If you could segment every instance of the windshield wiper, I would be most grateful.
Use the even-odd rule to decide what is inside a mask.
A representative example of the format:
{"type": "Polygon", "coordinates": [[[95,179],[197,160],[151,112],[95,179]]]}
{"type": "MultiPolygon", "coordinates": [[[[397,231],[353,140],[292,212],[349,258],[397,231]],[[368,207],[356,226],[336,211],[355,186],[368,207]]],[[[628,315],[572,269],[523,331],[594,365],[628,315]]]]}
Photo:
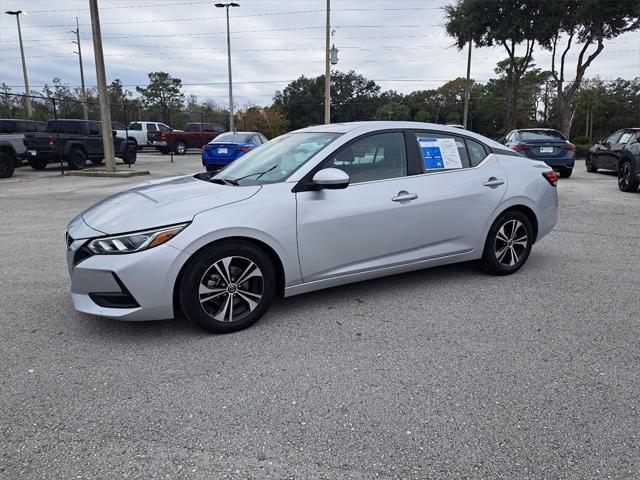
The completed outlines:
{"type": "Polygon", "coordinates": [[[211,183],[215,183],[223,185],[231,184],[235,186],[239,185],[234,181],[222,178],[212,178],[208,181],[211,183]]]}
{"type": "Polygon", "coordinates": [[[235,179],[223,179],[225,180],[234,184],[234,185],[238,185],[239,181],[255,175],[258,175],[255,180],[257,180],[266,174],[277,168],[279,164],[276,164],[271,167],[265,171],[261,172],[257,172],[243,176],[239,178],[235,179]]]}

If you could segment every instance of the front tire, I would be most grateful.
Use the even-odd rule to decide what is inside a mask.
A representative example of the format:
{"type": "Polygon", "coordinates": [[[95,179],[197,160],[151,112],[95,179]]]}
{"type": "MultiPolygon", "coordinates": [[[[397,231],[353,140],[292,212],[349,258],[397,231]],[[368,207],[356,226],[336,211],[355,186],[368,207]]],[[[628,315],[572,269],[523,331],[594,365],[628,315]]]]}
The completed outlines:
{"type": "Polygon", "coordinates": [[[637,177],[637,173],[635,167],[631,161],[626,160],[620,164],[618,171],[618,185],[620,190],[624,192],[634,192],[638,190],[639,184],[637,177]]]}
{"type": "Polygon", "coordinates": [[[496,275],[506,275],[514,273],[524,265],[530,253],[533,241],[533,230],[530,219],[521,211],[513,210],[501,214],[493,224],[488,233],[481,262],[483,267],[488,273],[496,275]]]}
{"type": "Polygon", "coordinates": [[[266,312],[276,293],[276,274],[272,261],[264,251],[250,243],[242,241],[224,241],[205,248],[197,254],[188,262],[178,289],[180,306],[185,315],[197,326],[214,333],[228,333],[244,329],[256,322],[266,312]]]}
{"type": "Polygon", "coordinates": [[[127,147],[127,149],[122,159],[125,164],[128,165],[132,165],[136,163],[137,157],[137,151],[138,153],[137,145],[134,143],[129,143],[127,147]]]}
{"type": "Polygon", "coordinates": [[[589,155],[585,160],[585,164],[587,172],[592,173],[597,173],[598,169],[595,165],[594,162],[593,156],[589,155]]]}

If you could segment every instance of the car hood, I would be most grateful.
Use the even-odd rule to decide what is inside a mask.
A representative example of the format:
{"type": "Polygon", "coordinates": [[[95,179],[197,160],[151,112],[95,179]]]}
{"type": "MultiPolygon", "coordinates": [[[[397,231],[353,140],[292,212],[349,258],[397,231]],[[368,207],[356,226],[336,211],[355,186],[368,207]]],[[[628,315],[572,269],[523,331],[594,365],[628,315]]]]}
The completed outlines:
{"type": "Polygon", "coordinates": [[[86,210],[81,215],[85,223],[91,228],[107,234],[115,234],[147,229],[191,221],[195,215],[203,211],[244,200],[252,196],[260,190],[261,186],[228,186],[215,184],[187,176],[150,182],[107,198],[86,210]]]}

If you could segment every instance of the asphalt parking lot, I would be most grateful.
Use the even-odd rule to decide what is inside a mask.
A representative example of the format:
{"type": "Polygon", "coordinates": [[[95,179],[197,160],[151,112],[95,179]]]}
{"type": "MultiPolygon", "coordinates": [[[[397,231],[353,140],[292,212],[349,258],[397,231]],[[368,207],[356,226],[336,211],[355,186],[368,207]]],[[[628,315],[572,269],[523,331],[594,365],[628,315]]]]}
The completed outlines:
{"type": "MultiPolygon", "coordinates": [[[[52,170],[37,175],[22,167],[12,179],[0,182],[1,285],[0,306],[1,371],[0,408],[0,477],[10,479],[69,478],[181,478],[365,479],[380,478],[628,479],[640,477],[640,320],[640,195],[619,192],[614,175],[587,173],[579,162],[573,177],[559,182],[560,222],[554,231],[536,245],[526,266],[513,277],[489,277],[470,264],[443,267],[336,288],[278,301],[261,321],[248,330],[225,336],[208,335],[182,319],[150,323],[123,323],[85,316],[72,310],[65,259],[64,228],[72,216],[106,196],[146,180],[64,177],[52,170]]],[[[152,178],[198,171],[198,154],[174,158],[145,152],[134,167],[152,170],[152,178]]]]}

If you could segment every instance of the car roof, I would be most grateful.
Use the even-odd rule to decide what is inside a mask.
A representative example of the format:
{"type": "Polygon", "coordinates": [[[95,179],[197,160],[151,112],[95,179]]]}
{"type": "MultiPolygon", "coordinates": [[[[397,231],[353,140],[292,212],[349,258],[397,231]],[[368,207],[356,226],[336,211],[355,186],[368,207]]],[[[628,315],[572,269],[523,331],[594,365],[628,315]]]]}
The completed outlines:
{"type": "Polygon", "coordinates": [[[221,133],[221,135],[226,134],[232,134],[249,135],[253,135],[260,134],[259,132],[243,131],[236,131],[230,132],[232,131],[229,131],[221,133]]]}
{"type": "Polygon", "coordinates": [[[350,122],[311,126],[294,131],[297,132],[337,133],[342,134],[353,132],[360,134],[364,134],[381,130],[402,129],[429,130],[474,138],[493,148],[499,148],[505,150],[505,146],[493,140],[474,132],[446,125],[439,124],[407,121],[360,121],[358,122],[350,122]]]}
{"type": "Polygon", "coordinates": [[[523,131],[548,131],[559,132],[559,130],[550,128],[523,128],[519,129],[517,129],[515,130],[520,132],[523,131]]]}

